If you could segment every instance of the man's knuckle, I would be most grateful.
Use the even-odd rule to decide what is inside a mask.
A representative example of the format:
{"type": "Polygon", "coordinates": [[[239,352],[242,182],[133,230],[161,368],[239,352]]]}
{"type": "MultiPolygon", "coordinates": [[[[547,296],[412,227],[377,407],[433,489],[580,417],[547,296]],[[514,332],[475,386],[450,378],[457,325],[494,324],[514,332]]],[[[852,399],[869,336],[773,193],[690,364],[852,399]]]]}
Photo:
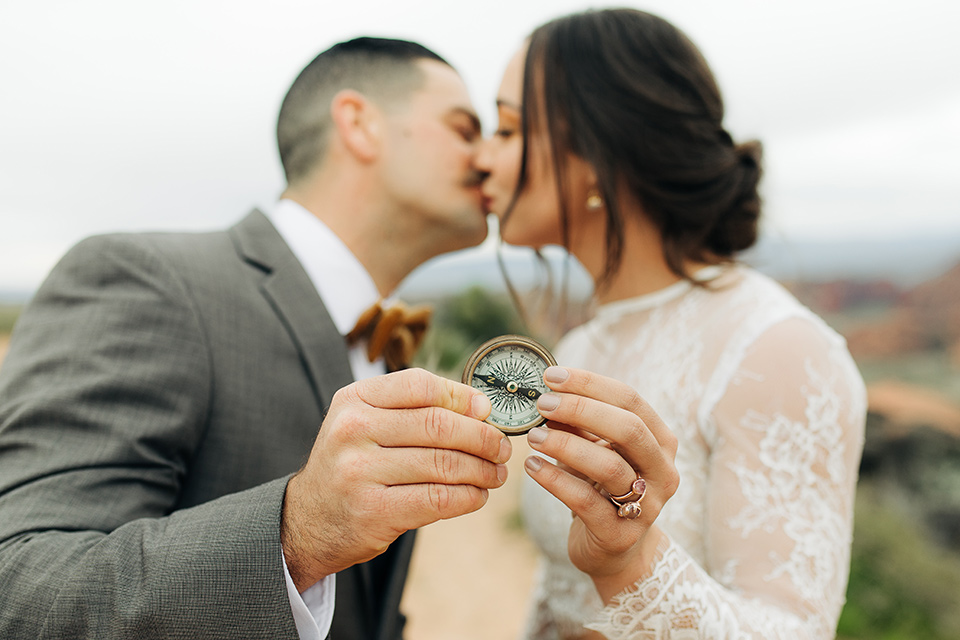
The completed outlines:
{"type": "Polygon", "coordinates": [[[356,396],[356,392],[352,385],[346,387],[342,387],[335,392],[331,400],[331,407],[338,406],[344,404],[350,404],[356,396]]]}
{"type": "MultiPolygon", "coordinates": [[[[499,459],[501,454],[501,448],[504,443],[510,444],[507,436],[497,428],[485,422],[479,424],[479,438],[476,442],[477,452],[467,448],[466,451],[492,461],[504,461],[499,459]]],[[[468,446],[474,446],[474,442],[470,442],[468,446]]]]}
{"type": "Polygon", "coordinates": [[[375,379],[368,379],[355,382],[340,388],[334,393],[333,402],[337,402],[348,405],[368,404],[367,396],[375,394],[376,390],[379,385],[375,379]]]}
{"type": "Polygon", "coordinates": [[[443,443],[448,441],[452,434],[452,428],[451,417],[447,411],[439,407],[429,407],[426,411],[426,425],[428,436],[433,443],[443,443]]]}
{"type": "Polygon", "coordinates": [[[364,412],[354,407],[350,407],[341,412],[338,417],[338,430],[345,438],[351,438],[356,435],[365,431],[367,427],[368,417],[364,412]]]}
{"type": "Polygon", "coordinates": [[[493,458],[499,453],[500,445],[500,440],[503,436],[496,428],[484,426],[478,430],[478,442],[479,450],[484,457],[493,458]]]}
{"type": "Polygon", "coordinates": [[[413,398],[416,402],[425,404],[432,403],[435,393],[435,379],[426,371],[422,369],[411,369],[406,371],[407,375],[405,380],[409,397],[413,398]]]}
{"type": "Polygon", "coordinates": [[[458,460],[451,452],[444,450],[436,449],[434,452],[434,465],[440,482],[446,483],[450,483],[456,480],[459,467],[458,460]]]}
{"type": "Polygon", "coordinates": [[[431,484],[429,487],[428,496],[431,506],[438,516],[442,517],[450,511],[452,500],[450,488],[442,484],[431,484]]]}
{"type": "Polygon", "coordinates": [[[367,477],[368,471],[368,466],[367,462],[359,452],[347,450],[340,453],[337,460],[340,476],[347,486],[358,486],[367,477]]]}
{"type": "Polygon", "coordinates": [[[456,390],[452,385],[446,384],[441,384],[439,391],[440,398],[438,404],[447,407],[457,407],[457,394],[456,390]]]}

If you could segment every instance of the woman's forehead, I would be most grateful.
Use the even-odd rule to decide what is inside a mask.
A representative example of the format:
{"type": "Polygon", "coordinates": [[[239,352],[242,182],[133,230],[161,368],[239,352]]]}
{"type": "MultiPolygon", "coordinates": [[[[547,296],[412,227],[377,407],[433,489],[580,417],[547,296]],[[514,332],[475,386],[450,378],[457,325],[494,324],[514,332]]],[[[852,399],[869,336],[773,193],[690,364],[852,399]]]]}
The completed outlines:
{"type": "Polygon", "coordinates": [[[522,105],[522,96],[524,69],[527,47],[523,46],[512,56],[505,69],[498,94],[498,103],[502,102],[517,109],[522,105]]]}

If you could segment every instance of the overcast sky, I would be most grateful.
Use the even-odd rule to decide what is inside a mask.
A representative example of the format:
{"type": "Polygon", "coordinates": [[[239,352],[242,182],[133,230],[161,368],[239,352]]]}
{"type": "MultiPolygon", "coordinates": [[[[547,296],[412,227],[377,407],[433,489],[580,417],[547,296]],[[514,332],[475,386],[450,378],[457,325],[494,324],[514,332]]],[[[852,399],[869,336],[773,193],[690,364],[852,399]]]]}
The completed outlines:
{"type": "MultiPolygon", "coordinates": [[[[67,247],[89,234],[118,230],[219,228],[234,222],[253,206],[271,204],[284,185],[274,144],[275,117],[283,95],[297,73],[316,53],[338,41],[363,34],[413,38],[438,51],[463,73],[488,132],[494,125],[493,98],[505,63],[531,28],[552,17],[591,6],[563,0],[405,1],[177,0],[163,2],[0,0],[0,289],[32,290],[67,247]]],[[[700,46],[719,79],[727,104],[727,126],[735,138],[760,137],[766,148],[766,232],[788,238],[882,239],[935,234],[960,235],[960,3],[944,0],[804,0],[655,0],[643,3],[620,3],[650,10],[674,22],[700,46]]]]}

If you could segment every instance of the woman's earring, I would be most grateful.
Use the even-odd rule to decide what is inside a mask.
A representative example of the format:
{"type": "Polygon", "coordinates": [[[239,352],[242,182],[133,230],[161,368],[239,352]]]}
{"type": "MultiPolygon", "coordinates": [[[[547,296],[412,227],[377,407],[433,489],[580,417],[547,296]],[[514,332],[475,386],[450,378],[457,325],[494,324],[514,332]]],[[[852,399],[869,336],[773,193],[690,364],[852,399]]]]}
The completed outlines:
{"type": "Polygon", "coordinates": [[[595,211],[603,207],[604,203],[602,197],[596,189],[592,189],[588,194],[586,202],[586,206],[588,210],[595,211]]]}

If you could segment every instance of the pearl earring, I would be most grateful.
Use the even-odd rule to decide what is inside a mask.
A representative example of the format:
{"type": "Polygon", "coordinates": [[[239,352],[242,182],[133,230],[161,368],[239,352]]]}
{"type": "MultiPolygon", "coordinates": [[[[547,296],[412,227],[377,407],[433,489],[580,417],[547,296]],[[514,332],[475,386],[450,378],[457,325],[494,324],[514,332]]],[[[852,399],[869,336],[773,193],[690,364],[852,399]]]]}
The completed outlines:
{"type": "Polygon", "coordinates": [[[588,195],[586,202],[586,206],[588,210],[595,211],[603,207],[604,203],[602,198],[598,192],[594,188],[588,195]]]}

